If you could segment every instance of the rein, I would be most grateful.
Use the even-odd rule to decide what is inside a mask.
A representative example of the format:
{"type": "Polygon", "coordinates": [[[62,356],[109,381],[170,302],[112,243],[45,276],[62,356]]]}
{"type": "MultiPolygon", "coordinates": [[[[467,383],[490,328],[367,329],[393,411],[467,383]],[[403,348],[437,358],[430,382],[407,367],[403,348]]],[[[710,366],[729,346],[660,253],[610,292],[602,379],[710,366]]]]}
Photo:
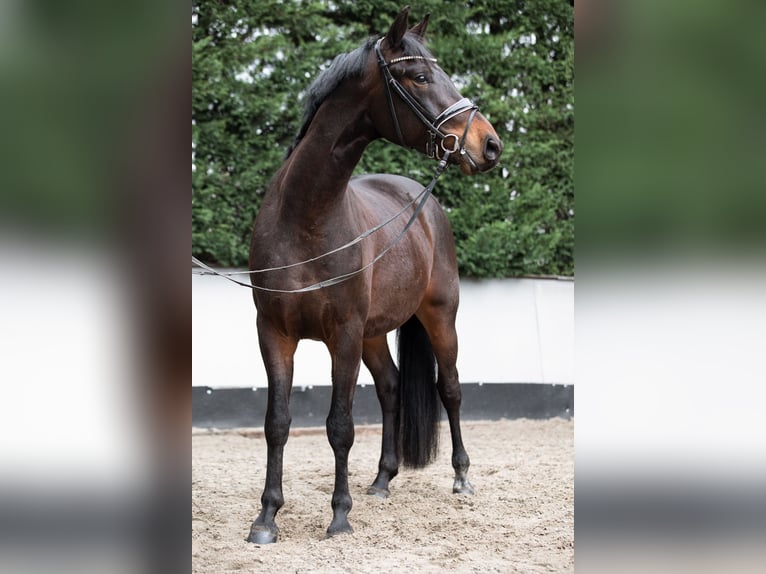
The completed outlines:
{"type": "Polygon", "coordinates": [[[238,285],[262,291],[278,293],[303,293],[317,290],[341,283],[367,270],[383,257],[399,242],[414,223],[432,192],[439,178],[447,167],[451,154],[458,153],[466,156],[475,167],[474,160],[464,147],[465,140],[478,108],[470,99],[463,98],[448,107],[433,119],[429,119],[426,109],[390,74],[389,66],[405,60],[427,60],[435,63],[437,59],[420,56],[403,56],[386,62],[380,48],[381,38],[375,44],[376,57],[385,81],[388,105],[400,145],[405,146],[394,104],[391,89],[392,87],[411,110],[426,127],[429,133],[429,139],[426,144],[426,155],[439,161],[431,182],[398,212],[385,221],[367,230],[347,243],[320,255],[303,261],[281,266],[256,270],[221,272],[209,266],[192,255],[192,263],[205,270],[196,274],[203,275],[217,275],[238,285]],[[288,269],[313,262],[343,250],[361,241],[384,227],[399,217],[417,201],[417,206],[404,227],[390,243],[376,257],[359,269],[297,289],[280,289],[263,287],[232,278],[231,275],[262,273],[288,269]],[[441,132],[441,126],[452,118],[467,111],[471,111],[461,138],[451,133],[441,132]],[[452,147],[448,148],[445,144],[448,138],[455,138],[452,147]],[[440,158],[437,151],[440,146],[443,153],[440,158]],[[437,147],[437,136],[440,140],[437,147]]]}

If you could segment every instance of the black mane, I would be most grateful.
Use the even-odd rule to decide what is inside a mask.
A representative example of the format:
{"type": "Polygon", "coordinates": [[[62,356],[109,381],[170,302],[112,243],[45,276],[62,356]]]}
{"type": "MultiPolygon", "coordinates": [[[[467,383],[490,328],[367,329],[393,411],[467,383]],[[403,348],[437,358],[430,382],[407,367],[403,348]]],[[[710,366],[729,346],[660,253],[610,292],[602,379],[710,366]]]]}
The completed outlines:
{"type": "MultiPolygon", "coordinates": [[[[369,54],[377,40],[376,38],[369,38],[366,42],[351,52],[336,56],[328,68],[322,71],[310,86],[307,92],[302,124],[293,142],[287,151],[286,158],[290,156],[305,135],[317,111],[321,105],[338,87],[344,80],[362,76],[365,72],[369,54]]],[[[427,49],[417,37],[407,33],[403,39],[403,54],[412,55],[431,57],[427,49]]]]}

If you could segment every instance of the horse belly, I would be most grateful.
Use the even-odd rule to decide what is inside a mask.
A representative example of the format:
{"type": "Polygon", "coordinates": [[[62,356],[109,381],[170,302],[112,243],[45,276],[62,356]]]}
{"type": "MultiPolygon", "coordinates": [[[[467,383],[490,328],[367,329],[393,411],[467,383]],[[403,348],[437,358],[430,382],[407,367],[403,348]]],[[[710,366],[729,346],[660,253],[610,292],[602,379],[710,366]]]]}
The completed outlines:
{"type": "Polygon", "coordinates": [[[396,272],[376,273],[372,284],[370,306],[368,316],[365,326],[365,337],[370,338],[384,335],[389,332],[396,329],[409,319],[421,305],[428,287],[429,277],[424,266],[414,266],[405,271],[400,267],[396,272]]]}

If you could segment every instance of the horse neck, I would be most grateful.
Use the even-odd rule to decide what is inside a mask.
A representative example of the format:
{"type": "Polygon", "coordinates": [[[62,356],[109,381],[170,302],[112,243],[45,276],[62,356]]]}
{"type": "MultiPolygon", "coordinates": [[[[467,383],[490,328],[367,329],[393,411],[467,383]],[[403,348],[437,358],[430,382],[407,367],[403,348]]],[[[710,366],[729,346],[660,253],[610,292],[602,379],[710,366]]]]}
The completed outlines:
{"type": "Polygon", "coordinates": [[[325,101],[317,112],[303,138],[287,160],[278,184],[280,190],[283,218],[309,220],[316,223],[317,218],[341,206],[351,176],[365,149],[376,136],[371,124],[365,117],[365,111],[358,98],[354,99],[353,94],[334,96],[325,101]]]}

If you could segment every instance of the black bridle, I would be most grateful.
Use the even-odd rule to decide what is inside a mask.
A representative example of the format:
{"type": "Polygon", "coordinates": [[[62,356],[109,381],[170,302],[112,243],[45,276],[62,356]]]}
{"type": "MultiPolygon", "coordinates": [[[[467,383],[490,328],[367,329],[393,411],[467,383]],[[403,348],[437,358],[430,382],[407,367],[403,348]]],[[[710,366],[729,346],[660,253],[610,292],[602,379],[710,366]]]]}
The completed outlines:
{"type": "Polygon", "coordinates": [[[383,75],[388,105],[400,146],[406,146],[395,109],[392,93],[392,88],[425,126],[429,134],[425,151],[427,156],[438,160],[443,158],[439,156],[439,146],[443,152],[456,153],[467,156],[468,160],[476,167],[479,167],[464,147],[466,137],[475,116],[479,109],[469,98],[463,98],[448,107],[434,118],[430,118],[426,109],[415,97],[411,95],[391,73],[390,66],[403,61],[412,60],[423,60],[437,63],[436,59],[423,56],[403,56],[386,61],[381,51],[382,38],[375,43],[375,51],[379,66],[383,75]],[[471,111],[463,133],[461,137],[451,133],[444,133],[441,129],[442,125],[451,119],[465,112],[471,111]],[[444,144],[450,138],[455,139],[451,148],[444,144]]]}

